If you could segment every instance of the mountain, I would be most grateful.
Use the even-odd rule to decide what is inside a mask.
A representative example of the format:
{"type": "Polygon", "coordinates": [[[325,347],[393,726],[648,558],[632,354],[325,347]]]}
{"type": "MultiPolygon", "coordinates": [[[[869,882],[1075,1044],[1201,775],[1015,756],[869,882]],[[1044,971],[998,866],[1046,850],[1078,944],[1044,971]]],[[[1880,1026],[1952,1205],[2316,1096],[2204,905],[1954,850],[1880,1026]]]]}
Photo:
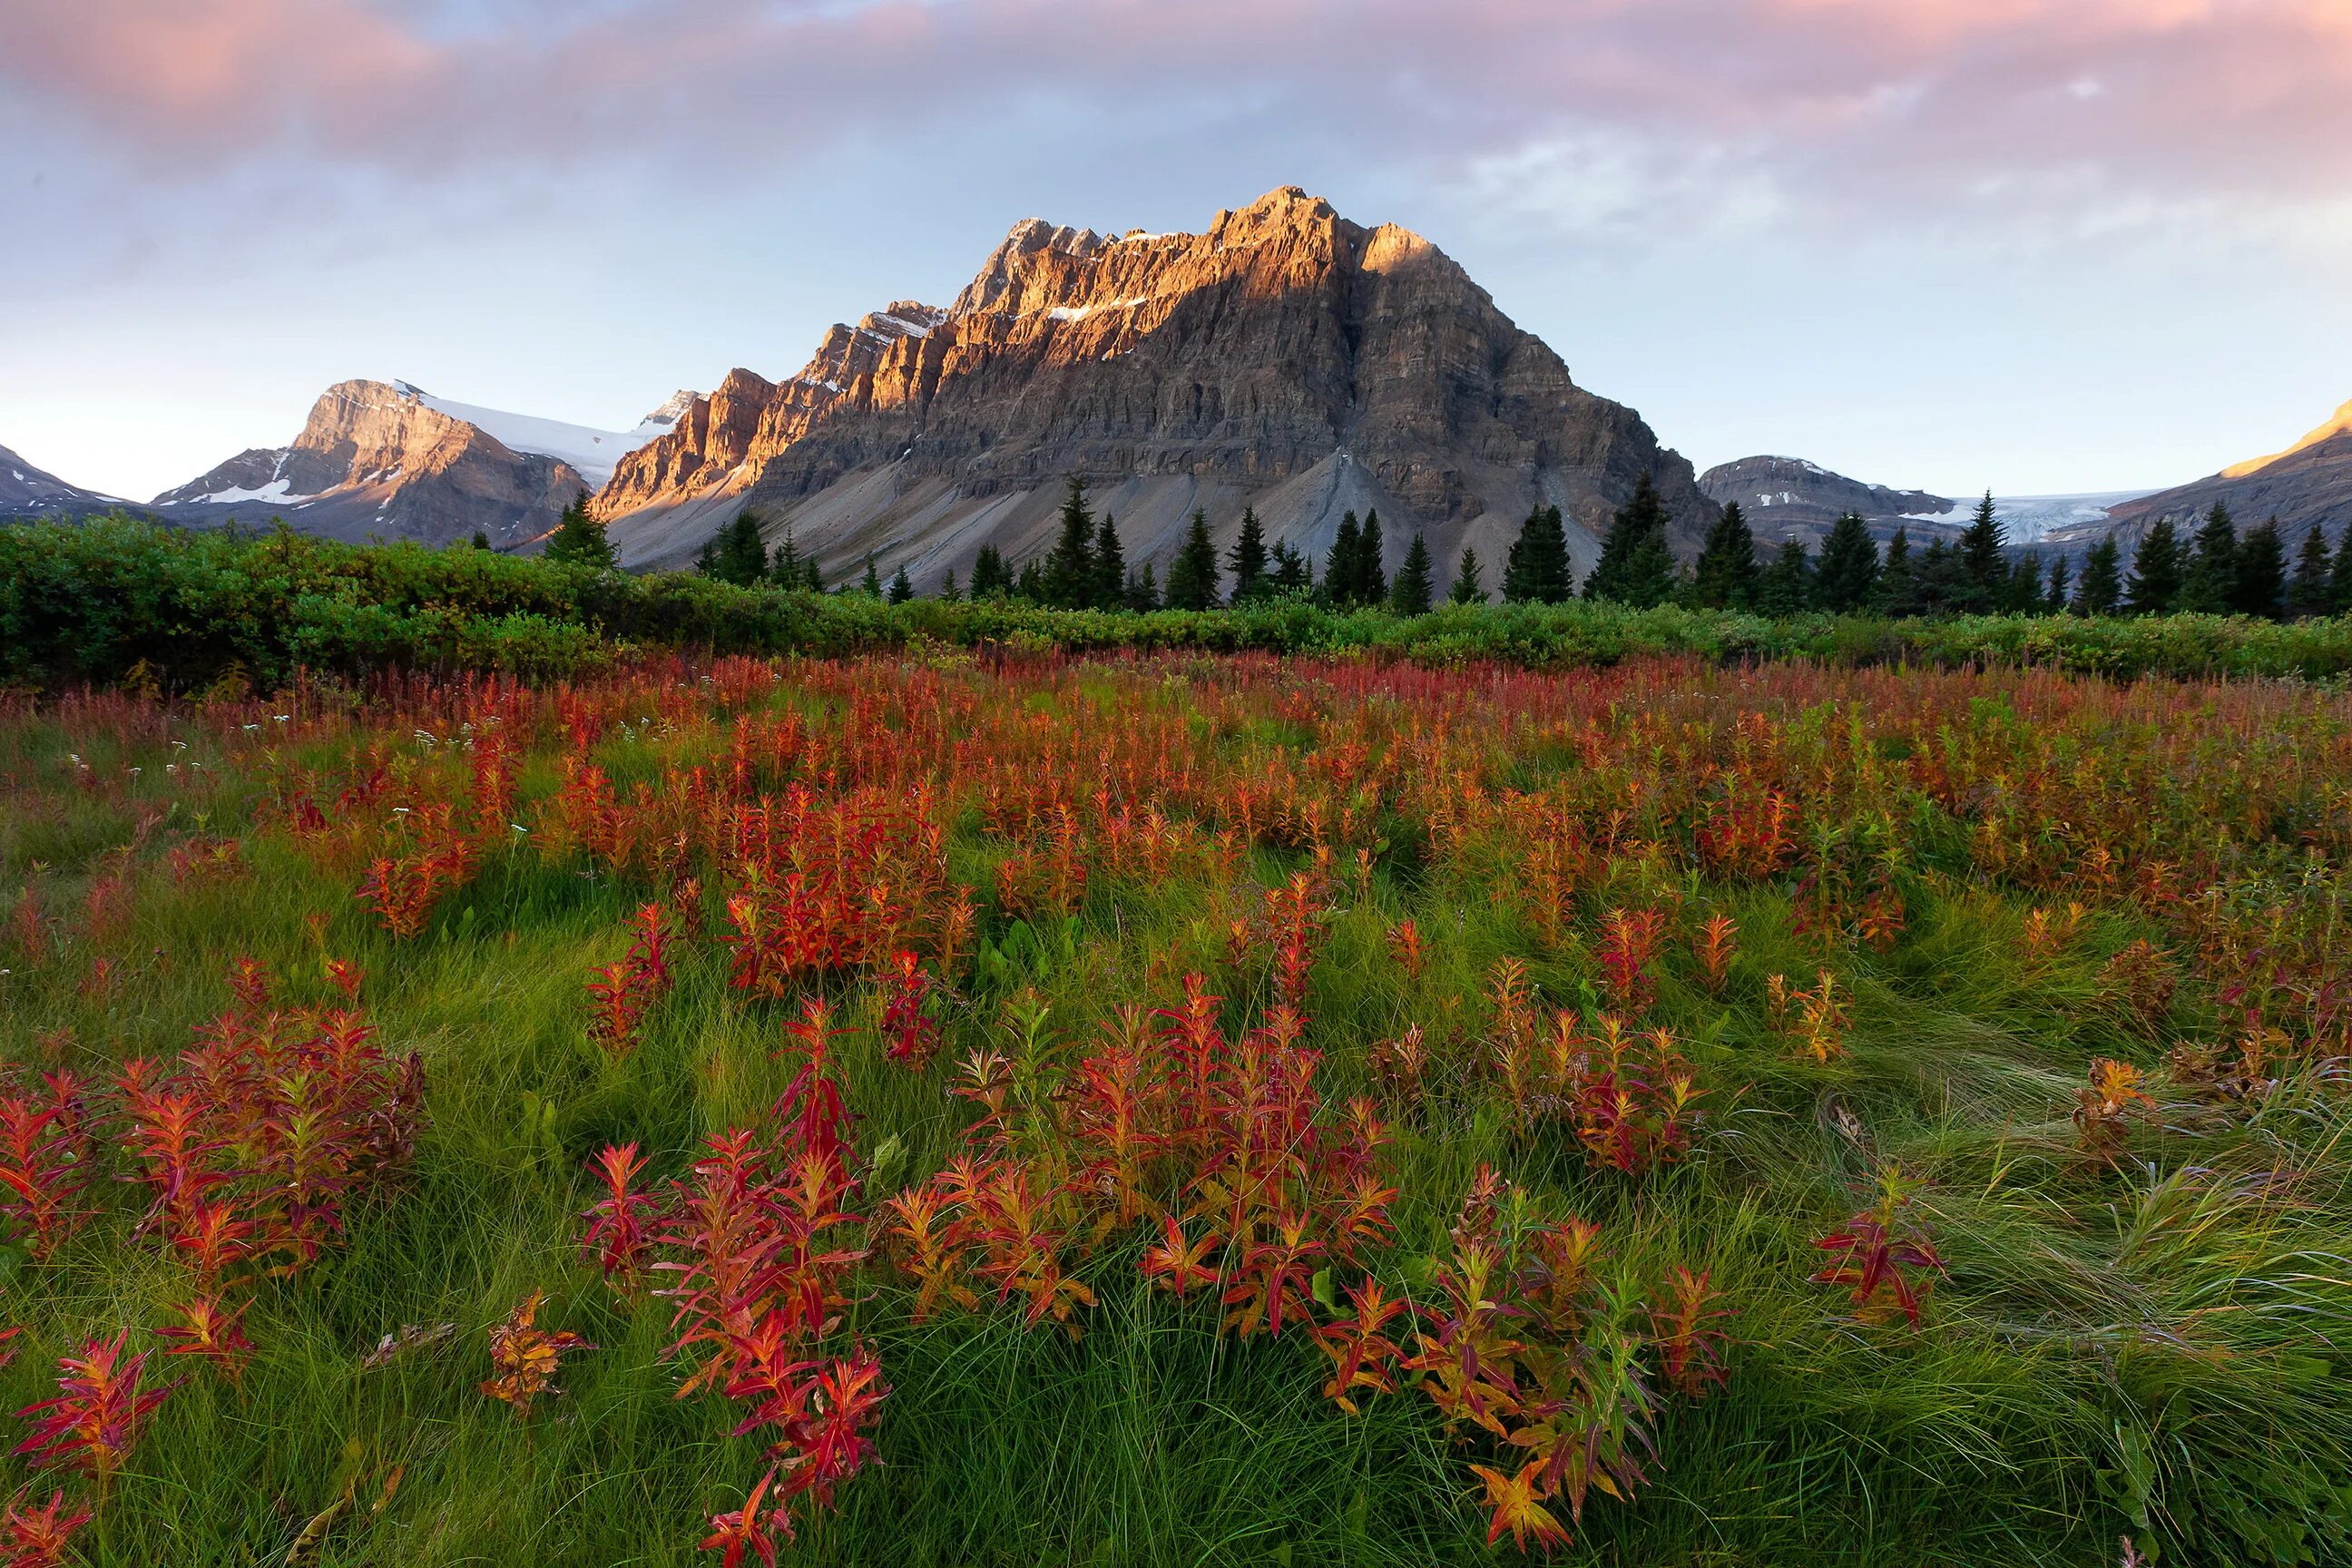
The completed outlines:
{"type": "Polygon", "coordinates": [[[77,487],[32,465],[7,447],[0,446],[0,521],[74,517],[119,508],[125,504],[119,500],[77,487]]]}
{"type": "Polygon", "coordinates": [[[1531,506],[1560,505],[1580,569],[1597,554],[1595,537],[1643,474],[1654,478],[1670,510],[1675,545],[1692,552],[1716,513],[1684,458],[1664,448],[1635,412],[1580,389],[1552,350],[1512,323],[1455,262],[1402,227],[1361,227],[1295,187],[1215,216],[1204,233],[1107,236],[1033,220],[1016,226],[948,307],[903,301],[829,331],[801,372],[779,383],[739,368],[661,436],[622,460],[595,503],[627,563],[680,564],[727,519],[751,507],[772,542],[790,531],[835,575],[873,553],[886,574],[903,563],[924,590],[992,542],[1014,561],[1045,548],[1068,473],[1089,480],[1097,510],[1116,515],[1130,561],[1167,560],[1197,506],[1229,543],[1248,504],[1276,539],[1322,555],[1345,511],[1379,512],[1391,563],[1423,529],[1444,575],[1469,543],[1494,574],[1531,506]]]}
{"type": "Polygon", "coordinates": [[[697,395],[682,389],[628,431],[607,431],[437,398],[404,382],[394,382],[391,386],[436,411],[478,427],[517,453],[550,456],[567,463],[593,488],[602,487],[611,477],[616,464],[629,453],[672,429],[697,395]]]}
{"type": "Polygon", "coordinates": [[[2328,420],[2284,452],[2234,465],[2213,476],[2126,503],[2114,510],[2110,520],[2132,541],[2162,518],[2182,526],[2208,513],[2216,502],[2224,502],[2242,527],[2275,516],[2290,539],[2298,538],[2316,523],[2336,538],[2352,520],[2352,403],[2347,403],[2328,420]]]}
{"type": "MultiPolygon", "coordinates": [[[[405,384],[354,380],[331,385],[316,402],[302,431],[288,447],[246,450],[192,482],[156,497],[152,506],[168,521],[201,527],[235,520],[258,523],[278,517],[303,531],[354,542],[374,536],[446,545],[485,531],[497,548],[520,547],[552,530],[563,507],[589,488],[581,471],[561,457],[511,446],[475,419],[461,416],[405,384]]],[[[518,440],[543,438],[552,431],[566,444],[593,432],[469,409],[508,427],[518,440]]]]}
{"type": "Polygon", "coordinates": [[[1898,521],[1932,536],[1940,522],[1958,528],[1967,521],[1967,509],[1956,500],[1916,490],[1898,490],[1850,479],[1798,458],[1757,456],[1713,467],[1697,478],[1701,491],[1717,504],[1738,503],[1759,539],[1775,543],[1792,538],[1815,546],[1840,517],[1853,511],[1876,525],[1873,532],[1888,534],[1898,521]]]}

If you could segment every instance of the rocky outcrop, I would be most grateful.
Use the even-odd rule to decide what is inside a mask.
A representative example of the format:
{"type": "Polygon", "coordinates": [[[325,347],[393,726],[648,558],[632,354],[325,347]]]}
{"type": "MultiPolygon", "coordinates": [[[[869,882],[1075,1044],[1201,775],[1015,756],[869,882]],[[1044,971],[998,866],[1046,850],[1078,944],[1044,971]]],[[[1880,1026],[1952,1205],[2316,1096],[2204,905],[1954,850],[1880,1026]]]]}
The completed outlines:
{"type": "Polygon", "coordinates": [[[0,521],[16,521],[72,518],[124,508],[125,502],[77,487],[27,462],[8,447],[0,447],[0,521]]]}
{"type": "Polygon", "coordinates": [[[577,470],[553,456],[515,451],[473,423],[440,411],[405,384],[351,380],[331,387],[318,399],[301,433],[289,447],[244,451],[197,479],[157,497],[152,506],[166,521],[202,527],[236,520],[257,524],[281,518],[302,531],[347,540],[410,539],[441,546],[484,531],[499,549],[521,546],[552,530],[562,509],[587,489],[577,470]]]}
{"type": "Polygon", "coordinates": [[[1571,520],[1571,549],[1588,563],[1610,513],[1647,474],[1664,494],[1677,546],[1693,551],[1715,513],[1686,461],[1662,446],[1635,413],[1577,387],[1558,354],[1511,323],[1459,267],[1426,240],[1391,225],[1365,229],[1295,188],[1218,216],[1202,234],[1105,236],[1031,220],[1016,226],[945,309],[904,302],[831,330],[800,374],[777,383],[740,369],[661,437],[623,460],[595,503],[631,564],[675,564],[746,506],[836,571],[875,554],[886,573],[903,562],[924,587],[992,542],[1016,559],[1044,547],[1066,474],[1087,478],[1138,562],[1171,555],[1195,506],[1230,540],[1244,505],[1255,507],[1272,537],[1322,553],[1345,510],[1379,511],[1392,562],[1420,531],[1447,572],[1466,543],[1494,567],[1531,506],[1558,503],[1571,520]]]}
{"type": "Polygon", "coordinates": [[[2274,517],[2292,540],[2317,525],[2334,541],[2352,523],[2352,403],[2347,403],[2325,423],[2284,452],[2232,466],[2210,478],[2126,502],[2113,509],[2105,526],[2115,528],[2125,541],[2136,541],[2158,520],[2168,519],[2182,527],[2207,515],[2217,502],[2225,503],[2242,527],[2274,517]]]}
{"type": "Polygon", "coordinates": [[[1965,522],[1968,509],[1953,500],[1917,490],[1899,490],[1847,478],[1797,458],[1757,456],[1714,467],[1698,477],[1699,489],[1717,504],[1738,503],[1758,537],[1774,542],[1788,538],[1815,540],[1845,513],[1854,513],[1889,531],[1895,522],[1938,524],[1965,522]]]}

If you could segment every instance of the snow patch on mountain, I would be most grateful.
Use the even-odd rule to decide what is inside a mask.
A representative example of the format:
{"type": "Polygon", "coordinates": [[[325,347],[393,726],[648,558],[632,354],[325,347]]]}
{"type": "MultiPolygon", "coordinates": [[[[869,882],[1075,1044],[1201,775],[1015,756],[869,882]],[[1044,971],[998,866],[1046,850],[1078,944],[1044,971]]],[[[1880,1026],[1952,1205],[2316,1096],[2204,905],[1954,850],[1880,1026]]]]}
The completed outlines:
{"type": "Polygon", "coordinates": [[[406,382],[394,382],[394,388],[435,411],[474,425],[515,452],[550,456],[571,465],[593,489],[604,485],[620,458],[668,431],[691,404],[693,394],[682,391],[629,431],[613,431],[475,405],[435,396],[406,382]]]}

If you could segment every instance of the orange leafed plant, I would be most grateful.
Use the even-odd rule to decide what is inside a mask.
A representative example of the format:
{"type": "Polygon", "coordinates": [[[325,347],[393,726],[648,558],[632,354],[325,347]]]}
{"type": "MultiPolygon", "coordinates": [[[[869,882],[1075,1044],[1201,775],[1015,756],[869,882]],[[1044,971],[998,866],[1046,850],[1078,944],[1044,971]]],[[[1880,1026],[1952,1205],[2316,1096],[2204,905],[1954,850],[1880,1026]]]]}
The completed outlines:
{"type": "Polygon", "coordinates": [[[495,1374],[480,1385],[482,1394],[508,1404],[519,1413],[527,1415],[535,1397],[542,1392],[559,1392],[551,1388],[566,1352],[595,1348],[579,1335],[569,1331],[551,1333],[535,1326],[535,1318],[543,1300],[543,1291],[533,1290],[501,1323],[493,1326],[489,1333],[489,1350],[495,1374]]]}

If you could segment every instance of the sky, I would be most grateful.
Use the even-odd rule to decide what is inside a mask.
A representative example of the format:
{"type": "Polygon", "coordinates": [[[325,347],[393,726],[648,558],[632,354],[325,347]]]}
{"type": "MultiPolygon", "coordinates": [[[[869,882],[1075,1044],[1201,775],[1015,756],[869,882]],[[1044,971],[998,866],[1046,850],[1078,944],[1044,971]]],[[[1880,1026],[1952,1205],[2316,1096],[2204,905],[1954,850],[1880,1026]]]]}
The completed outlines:
{"type": "Polygon", "coordinates": [[[2352,393],[2352,0],[0,0],[0,443],[75,484],[143,500],[247,447],[287,443],[324,386],[354,376],[407,380],[446,398],[614,428],[740,363],[774,377],[798,368],[825,327],[903,298],[945,302],[1015,220],[1191,231],[1275,186],[1301,184],[1360,223],[1400,222],[1452,254],[1589,389],[1629,404],[1699,467],[1761,452],[1800,456],[1867,480],[1961,495],[2157,489],[2289,444],[2352,393]]]}

